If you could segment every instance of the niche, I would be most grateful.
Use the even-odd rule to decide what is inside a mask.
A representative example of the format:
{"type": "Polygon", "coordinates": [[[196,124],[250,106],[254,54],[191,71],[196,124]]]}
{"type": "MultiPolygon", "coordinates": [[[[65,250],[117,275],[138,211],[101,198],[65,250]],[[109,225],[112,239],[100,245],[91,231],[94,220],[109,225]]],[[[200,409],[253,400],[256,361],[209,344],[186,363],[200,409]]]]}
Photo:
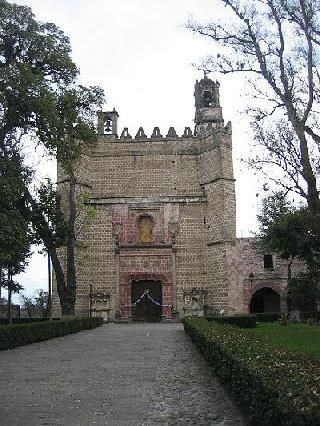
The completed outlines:
{"type": "Polygon", "coordinates": [[[144,215],[139,217],[138,222],[139,237],[139,241],[143,243],[150,243],[154,241],[153,235],[154,225],[154,221],[152,217],[148,215],[144,215]]]}

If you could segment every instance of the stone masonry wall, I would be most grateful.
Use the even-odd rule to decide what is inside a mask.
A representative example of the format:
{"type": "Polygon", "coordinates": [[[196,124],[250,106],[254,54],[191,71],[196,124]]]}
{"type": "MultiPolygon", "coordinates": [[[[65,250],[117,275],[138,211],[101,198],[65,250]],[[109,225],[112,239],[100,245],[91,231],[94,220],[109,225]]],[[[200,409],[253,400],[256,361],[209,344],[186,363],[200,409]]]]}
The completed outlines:
{"type": "MultiPolygon", "coordinates": [[[[242,238],[236,240],[236,242],[227,244],[227,254],[230,284],[229,285],[229,303],[231,310],[238,312],[247,312],[249,308],[250,299],[256,291],[264,287],[270,288],[280,294],[280,301],[282,310],[286,310],[287,282],[287,262],[274,255],[273,260],[274,267],[272,271],[264,269],[264,253],[259,249],[258,238],[242,238]],[[252,289],[249,277],[250,272],[254,274],[254,278],[252,282],[252,289]]],[[[304,266],[302,262],[295,260],[292,265],[292,276],[304,270],[304,266]]]]}
{"type": "MultiPolygon", "coordinates": [[[[193,310],[197,304],[199,309],[203,311],[203,303],[210,310],[228,309],[230,288],[228,250],[228,244],[235,242],[235,231],[236,209],[232,159],[232,135],[231,124],[223,125],[222,110],[219,103],[219,84],[205,77],[195,86],[196,108],[196,129],[194,134],[186,127],[182,136],[178,136],[174,128],[170,128],[164,138],[158,128],[154,128],[151,137],[147,137],[141,127],[133,139],[125,127],[119,138],[117,134],[117,121],[118,115],[117,111],[99,113],[98,143],[84,154],[77,168],[78,197],[86,193],[88,205],[95,207],[95,216],[92,223],[82,231],[77,249],[77,314],[85,315],[89,310],[89,287],[98,293],[109,296],[94,303],[104,305],[105,317],[112,319],[119,317],[130,319],[132,299],[130,285],[137,280],[161,281],[165,318],[171,318],[177,314],[184,316],[187,308],[193,310]],[[206,96],[209,89],[213,90],[210,105],[206,96]],[[146,229],[141,231],[141,223],[145,223],[146,229]]],[[[64,201],[67,197],[68,181],[62,170],[58,168],[59,188],[64,201]]]]}
{"type": "Polygon", "coordinates": [[[92,180],[94,184],[93,192],[95,197],[115,197],[124,196],[128,197],[170,195],[197,195],[202,192],[199,181],[199,168],[197,156],[192,153],[197,147],[194,140],[157,142],[107,142],[102,139],[97,147],[92,153],[92,180]]]}
{"type": "MultiPolygon", "coordinates": [[[[113,137],[101,136],[97,145],[84,158],[78,169],[78,182],[84,183],[90,195],[90,203],[97,210],[93,222],[81,236],[83,244],[78,256],[77,271],[77,313],[83,315],[88,313],[90,283],[94,291],[109,294],[107,318],[112,319],[117,316],[128,317],[129,313],[124,311],[123,305],[130,305],[130,282],[137,278],[160,280],[163,284],[163,301],[183,316],[185,309],[185,294],[196,289],[203,290],[206,295],[205,303],[212,309],[228,308],[228,275],[224,243],[235,236],[235,209],[230,126],[224,128],[201,137],[179,137],[156,140],[120,140],[113,137]],[[139,247],[137,220],[145,213],[154,219],[153,240],[151,245],[139,247]],[[207,245],[218,240],[221,245],[216,247],[207,245]]],[[[64,178],[60,172],[60,181],[64,178]]],[[[165,313],[170,318],[170,312],[165,313]]]]}
{"type": "Polygon", "coordinates": [[[204,223],[204,204],[198,204],[188,205],[179,205],[179,231],[176,240],[176,272],[177,288],[178,310],[180,315],[183,316],[184,312],[185,296],[185,292],[193,288],[202,289],[206,289],[208,285],[207,267],[206,229],[204,223]]]}
{"type": "Polygon", "coordinates": [[[227,244],[234,241],[236,237],[236,204],[233,171],[231,129],[230,122],[225,128],[219,128],[218,132],[211,136],[207,136],[204,140],[206,148],[201,155],[201,184],[204,190],[207,202],[205,212],[207,267],[207,283],[206,312],[216,313],[221,311],[230,312],[229,300],[230,282],[229,277],[230,273],[227,255],[227,244]]]}
{"type": "MultiPolygon", "coordinates": [[[[118,306],[118,286],[114,238],[112,234],[112,210],[110,206],[105,207],[97,206],[94,220],[92,224],[83,232],[81,240],[78,241],[76,253],[77,288],[76,311],[79,316],[89,316],[89,293],[91,284],[94,293],[100,292],[107,293],[110,297],[107,308],[114,313],[118,306]]],[[[54,316],[60,316],[59,302],[56,292],[56,284],[54,280],[53,287],[53,312],[54,316]]],[[[62,250],[60,250],[60,258],[63,258],[62,250]]],[[[64,263],[64,268],[66,271],[66,266],[64,263]]]]}

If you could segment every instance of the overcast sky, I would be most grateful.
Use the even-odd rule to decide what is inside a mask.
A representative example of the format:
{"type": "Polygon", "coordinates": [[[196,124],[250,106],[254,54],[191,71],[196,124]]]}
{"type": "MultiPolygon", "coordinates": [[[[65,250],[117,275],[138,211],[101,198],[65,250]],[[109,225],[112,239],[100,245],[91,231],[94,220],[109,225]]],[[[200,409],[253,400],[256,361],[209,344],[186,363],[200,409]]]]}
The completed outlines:
{"type": "MultiPolygon", "coordinates": [[[[15,2],[31,7],[38,20],[53,22],[61,28],[70,39],[73,50],[73,58],[80,69],[80,83],[88,85],[100,85],[105,91],[107,100],[105,110],[116,108],[119,114],[119,128],[129,127],[129,131],[133,136],[141,125],[149,137],[154,126],[159,126],[163,135],[173,125],[180,135],[186,125],[193,128],[194,108],[193,92],[195,80],[202,78],[202,74],[191,64],[199,62],[204,57],[210,54],[216,55],[217,50],[210,40],[192,34],[183,26],[191,16],[203,20],[210,20],[210,17],[225,16],[226,10],[217,0],[20,0],[15,2]]],[[[256,228],[256,207],[261,197],[256,197],[258,186],[256,178],[240,164],[239,158],[246,156],[249,149],[250,137],[247,116],[242,112],[248,99],[241,95],[245,92],[244,82],[236,77],[211,74],[211,79],[217,79],[221,82],[220,93],[225,121],[232,121],[234,162],[237,196],[237,236],[250,236],[250,232],[256,228]]],[[[38,288],[46,288],[47,282],[46,261],[42,255],[34,256],[26,273],[22,275],[20,280],[29,293],[38,288]]],[[[43,175],[54,175],[55,166],[43,162],[38,166],[43,175]]]]}

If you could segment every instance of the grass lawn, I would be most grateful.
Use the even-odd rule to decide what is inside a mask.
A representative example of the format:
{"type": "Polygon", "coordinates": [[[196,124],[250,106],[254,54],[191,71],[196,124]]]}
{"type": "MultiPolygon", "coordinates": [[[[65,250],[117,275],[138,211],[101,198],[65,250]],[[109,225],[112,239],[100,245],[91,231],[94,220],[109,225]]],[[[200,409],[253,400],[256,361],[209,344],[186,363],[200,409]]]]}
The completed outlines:
{"type": "Polygon", "coordinates": [[[320,359],[320,326],[311,326],[307,324],[294,323],[287,326],[283,326],[276,323],[259,323],[256,328],[246,329],[250,332],[266,338],[277,344],[280,344],[295,352],[304,353],[315,358],[320,359]]]}

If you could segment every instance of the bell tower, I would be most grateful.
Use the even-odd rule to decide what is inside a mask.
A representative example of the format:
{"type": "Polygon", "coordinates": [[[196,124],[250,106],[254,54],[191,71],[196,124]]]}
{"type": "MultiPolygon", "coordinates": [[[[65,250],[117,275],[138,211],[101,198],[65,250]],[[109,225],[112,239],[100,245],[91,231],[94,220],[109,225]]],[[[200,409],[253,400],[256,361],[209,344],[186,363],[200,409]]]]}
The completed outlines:
{"type": "Polygon", "coordinates": [[[194,94],[195,98],[195,117],[196,133],[200,134],[210,125],[215,128],[222,127],[224,123],[222,113],[222,109],[220,106],[220,100],[219,89],[220,85],[218,81],[215,82],[208,78],[205,72],[204,79],[203,77],[200,81],[196,81],[194,94]]]}
{"type": "Polygon", "coordinates": [[[98,111],[98,134],[101,135],[108,135],[117,136],[118,119],[119,115],[115,108],[111,111],[106,112],[102,111],[98,111]]]}

